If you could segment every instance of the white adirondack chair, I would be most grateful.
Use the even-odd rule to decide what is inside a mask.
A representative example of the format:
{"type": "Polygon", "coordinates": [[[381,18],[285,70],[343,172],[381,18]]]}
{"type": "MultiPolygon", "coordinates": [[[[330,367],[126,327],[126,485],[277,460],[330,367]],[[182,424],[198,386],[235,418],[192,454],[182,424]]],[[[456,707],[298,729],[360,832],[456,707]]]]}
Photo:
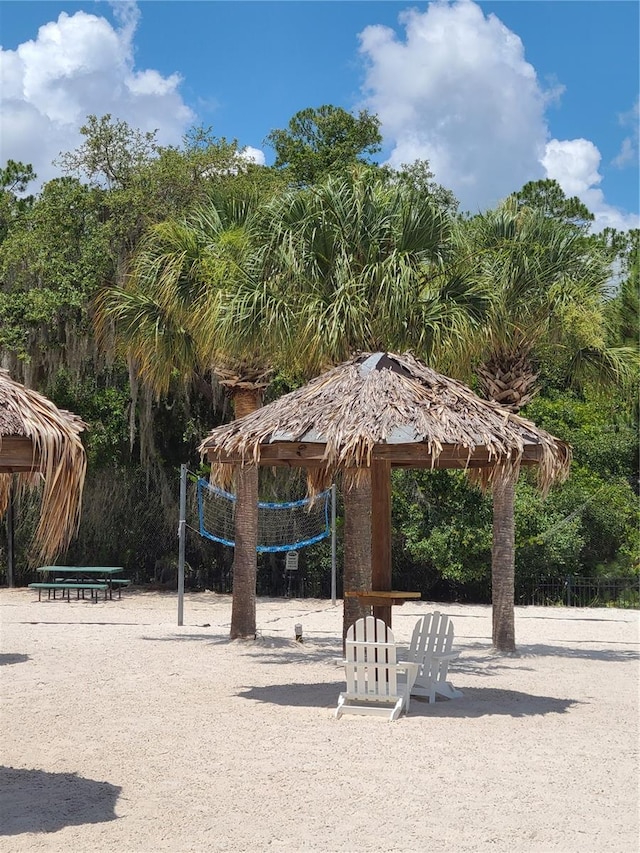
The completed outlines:
{"type": "Polygon", "coordinates": [[[345,654],[346,690],[340,693],[335,715],[338,719],[344,713],[385,715],[390,720],[396,720],[403,711],[408,712],[411,690],[418,668],[417,664],[397,661],[394,636],[383,620],[370,616],[357,620],[348,630],[345,642],[345,654]]]}
{"type": "Polygon", "coordinates": [[[437,694],[450,699],[462,696],[462,692],[454,687],[447,679],[449,663],[460,655],[452,650],[454,634],[453,624],[447,616],[436,611],[420,618],[414,628],[407,658],[418,665],[418,672],[411,692],[413,696],[427,698],[429,702],[435,702],[437,694]]]}

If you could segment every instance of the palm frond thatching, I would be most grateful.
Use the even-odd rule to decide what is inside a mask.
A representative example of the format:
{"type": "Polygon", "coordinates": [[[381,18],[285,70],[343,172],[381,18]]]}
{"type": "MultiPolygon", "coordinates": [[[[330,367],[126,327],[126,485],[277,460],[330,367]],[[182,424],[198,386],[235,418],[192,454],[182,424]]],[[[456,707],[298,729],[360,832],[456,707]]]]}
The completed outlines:
{"type": "Polygon", "coordinates": [[[570,447],[526,419],[509,412],[496,403],[483,400],[463,383],[439,374],[409,354],[364,353],[319,376],[301,388],[282,397],[254,413],[213,430],[200,445],[200,452],[207,455],[212,463],[212,479],[221,483],[230,481],[230,463],[303,465],[308,468],[309,491],[314,494],[332,480],[337,470],[351,470],[370,466],[373,458],[386,458],[395,466],[465,468],[485,487],[504,472],[517,473],[521,464],[537,464],[539,486],[543,491],[568,474],[571,457],[570,447]]]}
{"type": "Polygon", "coordinates": [[[86,455],[79,436],[87,425],[76,415],[58,408],[44,396],[11,379],[8,372],[0,369],[0,517],[6,512],[13,475],[18,478],[19,488],[43,487],[39,524],[34,535],[34,558],[48,562],[66,548],[78,528],[86,467],[86,455]]]}

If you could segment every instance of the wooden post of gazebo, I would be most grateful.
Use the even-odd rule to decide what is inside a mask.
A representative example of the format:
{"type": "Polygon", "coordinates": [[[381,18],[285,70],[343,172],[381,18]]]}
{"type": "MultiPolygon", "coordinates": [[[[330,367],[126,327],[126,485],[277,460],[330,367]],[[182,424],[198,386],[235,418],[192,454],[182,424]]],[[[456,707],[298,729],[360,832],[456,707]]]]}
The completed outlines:
{"type": "Polygon", "coordinates": [[[384,621],[389,628],[392,623],[392,606],[402,606],[406,601],[421,598],[421,592],[398,591],[392,589],[391,511],[392,507],[391,468],[391,460],[374,457],[371,462],[371,588],[365,591],[355,590],[345,590],[345,596],[354,596],[364,605],[371,608],[374,616],[384,621]]]}
{"type": "Polygon", "coordinates": [[[14,586],[15,574],[15,517],[14,513],[15,505],[15,491],[12,477],[9,487],[9,491],[6,514],[7,548],[7,584],[10,589],[14,586]]]}
{"type": "MultiPolygon", "coordinates": [[[[372,459],[371,466],[371,490],[372,512],[371,532],[372,538],[371,556],[372,566],[372,591],[390,591],[392,587],[391,532],[391,463],[386,460],[372,459]]],[[[391,627],[391,605],[373,605],[373,614],[384,621],[387,625],[391,627]]]]}

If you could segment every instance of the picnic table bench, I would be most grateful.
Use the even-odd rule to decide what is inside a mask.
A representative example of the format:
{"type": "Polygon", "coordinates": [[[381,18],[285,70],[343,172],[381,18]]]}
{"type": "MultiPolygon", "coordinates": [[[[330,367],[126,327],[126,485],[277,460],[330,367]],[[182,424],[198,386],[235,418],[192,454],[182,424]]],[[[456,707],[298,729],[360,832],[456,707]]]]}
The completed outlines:
{"type": "MultiPolygon", "coordinates": [[[[118,598],[121,598],[121,594],[122,588],[131,585],[131,579],[111,578],[107,579],[103,578],[96,578],[95,581],[90,582],[100,585],[105,584],[109,592],[109,596],[112,597],[112,593],[114,589],[118,591],[118,598]]],[[[57,577],[53,580],[57,583],[66,583],[71,584],[86,585],[87,582],[78,578],[69,578],[57,577]]]]}
{"type": "Polygon", "coordinates": [[[71,590],[76,590],[76,598],[79,599],[82,592],[82,599],[86,590],[90,590],[91,598],[97,600],[99,591],[104,591],[105,601],[107,597],[108,585],[106,582],[100,583],[92,583],[65,581],[59,581],[51,582],[50,581],[29,583],[29,588],[38,589],[38,600],[41,601],[41,595],[43,590],[47,590],[49,600],[53,592],[53,598],[56,599],[56,592],[60,589],[64,600],[66,594],[67,601],[70,601],[70,594],[71,590]]]}

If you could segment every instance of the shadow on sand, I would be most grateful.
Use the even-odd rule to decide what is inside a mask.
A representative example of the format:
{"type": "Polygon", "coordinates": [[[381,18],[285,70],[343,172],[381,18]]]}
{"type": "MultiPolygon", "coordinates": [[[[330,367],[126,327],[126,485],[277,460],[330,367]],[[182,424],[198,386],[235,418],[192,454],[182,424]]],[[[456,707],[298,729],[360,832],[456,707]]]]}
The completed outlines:
{"type": "MultiPolygon", "coordinates": [[[[411,699],[410,716],[465,718],[476,718],[495,715],[501,715],[515,717],[542,716],[553,713],[566,713],[571,707],[581,704],[576,700],[527,694],[517,691],[481,687],[477,688],[465,688],[463,696],[454,700],[443,700],[431,703],[418,699],[411,699]]],[[[336,708],[339,692],[344,689],[344,681],[317,684],[295,683],[245,688],[238,697],[281,706],[300,707],[336,708]]]]}
{"type": "Polygon", "coordinates": [[[21,663],[25,662],[31,659],[29,655],[18,653],[0,653],[0,666],[21,663]]]}
{"type": "MultiPolygon", "coordinates": [[[[627,646],[631,648],[594,648],[588,644],[594,642],[587,640],[571,641],[570,645],[556,645],[549,643],[525,644],[518,644],[516,655],[503,655],[494,652],[485,644],[474,644],[466,643],[453,648],[461,650],[460,664],[468,664],[480,662],[487,663],[496,666],[513,664],[513,662],[529,662],[536,658],[553,657],[558,657],[597,661],[618,662],[630,662],[638,659],[638,643],[615,643],[618,647],[627,646]]],[[[521,668],[531,668],[529,665],[521,668]]],[[[607,643],[609,647],[614,643],[607,643]]]]}
{"type": "Polygon", "coordinates": [[[488,716],[509,716],[515,718],[567,713],[570,709],[583,703],[575,699],[535,695],[512,690],[486,687],[464,687],[462,697],[452,700],[443,699],[431,704],[422,699],[412,699],[410,713],[414,715],[455,718],[478,718],[488,716]]]}
{"type": "Polygon", "coordinates": [[[202,642],[207,645],[235,647],[248,656],[267,664],[283,665],[293,663],[314,662],[323,661],[332,662],[335,657],[341,655],[341,647],[335,637],[315,637],[310,641],[300,643],[285,637],[260,635],[256,639],[242,640],[231,640],[228,635],[198,633],[185,635],[174,635],[163,637],[141,636],[143,640],[153,642],[202,642]]]}
{"type": "MultiPolygon", "coordinates": [[[[594,648],[587,644],[593,641],[571,641],[570,645],[543,643],[518,645],[516,655],[503,655],[493,652],[488,642],[467,642],[453,645],[462,654],[451,669],[460,672],[472,672],[479,675],[491,675],[502,669],[533,670],[535,658],[559,657],[611,662],[630,662],[638,660],[638,643],[615,643],[619,648],[594,648]]],[[[292,638],[276,635],[260,635],[254,640],[230,640],[227,634],[213,632],[159,637],[142,636],[142,639],[153,642],[204,642],[211,645],[235,645],[246,654],[267,664],[313,663],[326,659],[328,663],[342,654],[340,637],[307,631],[304,643],[297,643],[292,638]]],[[[406,658],[407,653],[406,644],[398,643],[398,659],[406,658]]]]}
{"type": "Polygon", "coordinates": [[[51,833],[68,826],[105,822],[117,819],[114,810],[121,788],[108,783],[83,778],[74,773],[55,773],[34,769],[22,769],[3,766],[0,770],[0,836],[9,836],[32,832],[51,833]]]}

